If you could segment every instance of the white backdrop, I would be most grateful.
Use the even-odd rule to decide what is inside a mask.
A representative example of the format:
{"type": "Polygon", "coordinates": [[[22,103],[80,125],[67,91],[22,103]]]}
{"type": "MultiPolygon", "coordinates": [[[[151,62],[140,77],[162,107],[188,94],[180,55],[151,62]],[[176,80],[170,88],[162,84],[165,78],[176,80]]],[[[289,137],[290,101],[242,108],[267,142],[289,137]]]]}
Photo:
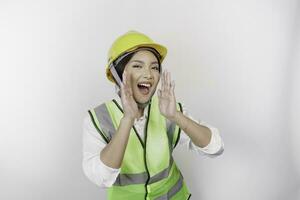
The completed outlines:
{"type": "Polygon", "coordinates": [[[225,151],[220,157],[210,158],[190,152],[184,146],[175,150],[175,158],[192,193],[192,200],[300,200],[300,194],[300,144],[299,127],[300,109],[299,104],[300,66],[300,9],[298,0],[238,0],[144,1],[111,1],[56,0],[48,1],[2,1],[0,3],[0,86],[1,92],[0,165],[0,199],[11,200],[53,200],[106,199],[105,190],[98,188],[84,176],[81,165],[82,153],[82,120],[88,109],[114,96],[114,87],[105,77],[104,68],[108,49],[115,38],[129,30],[139,30],[168,47],[168,54],[163,64],[164,68],[170,70],[176,83],[176,98],[185,103],[192,115],[218,128],[225,144],[225,151]]]}

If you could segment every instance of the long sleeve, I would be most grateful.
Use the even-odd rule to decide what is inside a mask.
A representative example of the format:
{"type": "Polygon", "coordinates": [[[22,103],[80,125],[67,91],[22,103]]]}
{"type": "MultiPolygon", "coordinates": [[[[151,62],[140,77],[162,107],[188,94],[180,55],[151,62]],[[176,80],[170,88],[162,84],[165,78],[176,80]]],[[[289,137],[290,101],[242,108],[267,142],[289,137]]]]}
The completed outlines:
{"type": "Polygon", "coordinates": [[[187,134],[183,131],[181,133],[180,138],[178,142],[178,145],[187,145],[187,148],[192,151],[195,151],[200,154],[203,155],[207,156],[211,158],[215,157],[223,153],[224,149],[224,143],[221,137],[220,136],[219,131],[218,129],[203,121],[195,120],[188,111],[184,104],[182,104],[183,114],[185,115],[197,123],[210,129],[212,136],[210,141],[208,145],[202,148],[194,144],[187,134]]]}
{"type": "Polygon", "coordinates": [[[91,181],[97,185],[102,188],[106,188],[111,186],[115,181],[117,177],[120,172],[120,168],[116,169],[108,166],[103,163],[100,159],[100,153],[104,147],[105,147],[106,143],[97,131],[92,122],[89,115],[87,114],[84,119],[83,124],[83,156],[82,165],[84,173],[88,178],[91,181]]]}

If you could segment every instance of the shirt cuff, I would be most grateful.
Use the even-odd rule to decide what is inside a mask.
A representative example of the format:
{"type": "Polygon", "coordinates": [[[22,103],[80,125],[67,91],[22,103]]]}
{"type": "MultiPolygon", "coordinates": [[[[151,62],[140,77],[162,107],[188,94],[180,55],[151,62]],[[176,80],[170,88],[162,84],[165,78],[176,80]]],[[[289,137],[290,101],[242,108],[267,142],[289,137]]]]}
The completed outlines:
{"type": "Polygon", "coordinates": [[[208,155],[209,156],[214,157],[212,156],[220,155],[224,150],[224,144],[220,136],[219,131],[217,128],[213,127],[206,123],[205,122],[201,122],[200,125],[202,125],[210,129],[212,135],[210,141],[207,146],[203,147],[200,147],[196,145],[191,141],[189,145],[190,145],[190,148],[198,150],[197,151],[197,152],[203,154],[203,153],[208,155]]]}
{"type": "Polygon", "coordinates": [[[112,186],[116,179],[119,173],[121,168],[112,168],[103,163],[99,157],[98,162],[98,166],[99,168],[97,170],[101,171],[102,179],[103,182],[101,183],[104,185],[107,187],[108,187],[112,186]]]}

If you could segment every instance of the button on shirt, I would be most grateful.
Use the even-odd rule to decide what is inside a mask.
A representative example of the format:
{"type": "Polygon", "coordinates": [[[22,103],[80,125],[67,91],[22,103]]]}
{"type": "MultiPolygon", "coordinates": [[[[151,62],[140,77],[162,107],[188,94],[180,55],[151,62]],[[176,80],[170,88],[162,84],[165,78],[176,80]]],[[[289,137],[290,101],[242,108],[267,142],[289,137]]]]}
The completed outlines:
{"type": "MultiPolygon", "coordinates": [[[[82,165],[84,173],[90,181],[102,188],[107,188],[111,186],[115,181],[117,177],[120,172],[120,168],[112,168],[106,165],[101,161],[100,157],[100,153],[106,145],[106,143],[99,133],[97,131],[88,113],[87,113],[83,121],[83,158],[82,165]]],[[[224,150],[224,144],[220,136],[218,129],[214,127],[203,121],[199,121],[194,119],[189,113],[183,103],[182,106],[183,114],[199,124],[206,127],[210,129],[212,136],[210,141],[208,145],[202,148],[194,144],[190,138],[185,132],[181,130],[180,137],[177,146],[183,145],[187,146],[188,150],[196,152],[200,155],[204,155],[212,158],[217,156],[221,154],[224,150]]],[[[135,119],[134,125],[141,139],[144,141],[144,127],[146,122],[148,111],[149,106],[147,105],[144,110],[144,113],[142,117],[138,119],[135,119]]],[[[122,105],[121,100],[117,96],[116,100],[121,107],[122,105]]]]}

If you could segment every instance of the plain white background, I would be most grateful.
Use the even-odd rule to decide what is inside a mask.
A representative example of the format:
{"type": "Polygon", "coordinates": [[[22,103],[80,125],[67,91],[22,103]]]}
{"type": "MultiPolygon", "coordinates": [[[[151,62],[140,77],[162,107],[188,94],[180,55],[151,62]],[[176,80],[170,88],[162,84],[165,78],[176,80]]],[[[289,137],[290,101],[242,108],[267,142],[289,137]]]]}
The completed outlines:
{"type": "Polygon", "coordinates": [[[175,81],[177,99],[184,102],[195,118],[205,121],[218,128],[225,144],[225,152],[220,156],[213,159],[187,151],[184,146],[175,150],[175,159],[181,169],[194,200],[300,200],[300,194],[300,129],[299,125],[300,111],[299,101],[300,69],[300,14],[299,0],[236,0],[144,1],[133,0],[129,1],[95,1],[72,0],[27,1],[0,1],[0,89],[1,93],[0,164],[0,199],[11,200],[53,200],[106,199],[106,192],[90,182],[84,175],[81,167],[82,153],[82,126],[83,118],[88,109],[114,96],[114,87],[105,77],[105,67],[108,49],[115,38],[129,30],[136,30],[144,33],[168,48],[168,54],[162,66],[170,70],[175,81]]]}

